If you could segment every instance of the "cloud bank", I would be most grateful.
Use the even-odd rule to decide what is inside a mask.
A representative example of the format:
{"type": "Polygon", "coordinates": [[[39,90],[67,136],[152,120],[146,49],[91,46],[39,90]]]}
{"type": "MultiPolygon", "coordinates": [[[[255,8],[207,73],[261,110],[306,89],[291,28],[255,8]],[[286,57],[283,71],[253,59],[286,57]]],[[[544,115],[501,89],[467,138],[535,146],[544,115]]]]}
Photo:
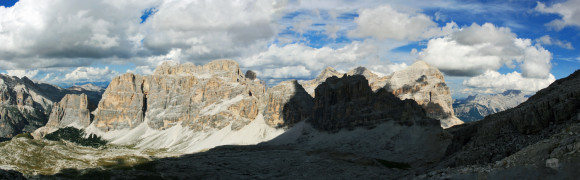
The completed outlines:
{"type": "Polygon", "coordinates": [[[551,67],[552,54],[541,46],[532,44],[530,39],[523,39],[519,38],[507,28],[503,27],[497,27],[491,23],[487,23],[480,25],[474,23],[470,26],[454,32],[447,36],[429,40],[427,47],[421,51],[419,58],[437,67],[448,75],[459,76],[474,76],[482,74],[490,70],[497,71],[504,65],[511,68],[515,68],[518,63],[524,77],[537,78],[548,78],[551,67]]]}

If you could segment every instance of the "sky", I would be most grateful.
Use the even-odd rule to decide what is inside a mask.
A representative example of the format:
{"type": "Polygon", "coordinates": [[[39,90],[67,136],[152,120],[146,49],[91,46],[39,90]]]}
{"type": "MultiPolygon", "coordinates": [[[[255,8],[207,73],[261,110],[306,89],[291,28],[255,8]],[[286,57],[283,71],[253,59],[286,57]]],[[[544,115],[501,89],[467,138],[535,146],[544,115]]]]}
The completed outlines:
{"type": "Polygon", "coordinates": [[[417,0],[395,0],[387,1],[365,0],[136,0],[42,0],[0,0],[0,73],[29,78],[37,81],[66,86],[91,82],[105,84],[114,77],[126,73],[151,74],[156,66],[165,60],[202,65],[214,59],[233,59],[239,63],[242,70],[252,70],[270,85],[289,79],[305,80],[314,78],[328,65],[344,72],[361,65],[381,75],[386,75],[405,68],[420,59],[442,70],[454,98],[460,98],[475,94],[496,93],[512,89],[532,94],[558,79],[568,76],[580,67],[580,0],[538,1],[512,0],[470,0],[464,1],[442,0],[423,1],[417,0]]]}

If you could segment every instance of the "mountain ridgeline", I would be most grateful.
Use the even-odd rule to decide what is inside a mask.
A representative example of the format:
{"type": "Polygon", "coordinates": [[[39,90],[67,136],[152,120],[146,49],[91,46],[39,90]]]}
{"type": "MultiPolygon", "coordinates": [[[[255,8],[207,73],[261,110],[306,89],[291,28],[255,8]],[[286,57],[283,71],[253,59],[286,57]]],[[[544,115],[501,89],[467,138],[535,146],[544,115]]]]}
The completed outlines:
{"type": "MultiPolygon", "coordinates": [[[[83,128],[97,134],[105,134],[110,131],[131,130],[141,128],[159,130],[178,128],[208,134],[225,128],[236,132],[257,120],[252,127],[272,132],[250,142],[257,142],[270,139],[281,133],[277,128],[287,128],[303,120],[316,117],[316,103],[308,93],[310,86],[317,86],[331,76],[337,75],[332,68],[328,68],[309,84],[306,89],[296,81],[283,82],[269,89],[259,80],[244,75],[235,61],[227,60],[216,60],[202,66],[197,66],[190,64],[179,64],[165,63],[156,68],[154,75],[142,76],[129,73],[113,79],[95,110],[86,107],[87,98],[83,96],[71,96],[58,103],[57,108],[46,127],[37,131],[34,135],[38,137],[56,130],[61,127],[72,126],[83,128]],[[78,122],[70,121],[76,118],[78,122]]],[[[345,76],[358,75],[366,79],[366,86],[370,86],[369,92],[390,93],[401,99],[412,99],[418,102],[429,117],[440,120],[442,127],[460,123],[453,115],[449,92],[439,71],[423,62],[418,62],[407,69],[388,77],[380,77],[363,67],[355,68],[345,76]]],[[[136,137],[123,137],[110,137],[112,141],[121,143],[120,139],[125,139],[122,143],[148,142],[136,137]]],[[[156,144],[160,147],[169,148],[185,142],[176,140],[180,137],[166,137],[176,139],[175,144],[156,144]]],[[[380,108],[378,103],[376,109],[368,109],[373,112],[390,111],[380,108]]],[[[200,149],[189,146],[184,149],[200,149]]],[[[369,120],[376,118],[371,116],[369,120]]],[[[213,145],[204,148],[211,148],[213,145]]]]}
{"type": "Polygon", "coordinates": [[[461,119],[466,122],[476,121],[484,118],[485,116],[493,114],[515,107],[520,104],[526,101],[529,96],[518,90],[507,90],[505,92],[493,95],[476,95],[470,96],[464,99],[456,100],[453,104],[453,108],[457,117],[461,119]]]}
{"type": "MultiPolygon", "coordinates": [[[[101,147],[116,153],[112,155],[87,147],[80,147],[80,153],[73,148],[62,148],[61,142],[34,141],[19,137],[0,145],[0,165],[6,164],[29,175],[36,172],[21,162],[31,161],[56,165],[43,167],[42,172],[52,176],[74,178],[88,174],[106,174],[109,178],[146,177],[160,177],[174,179],[193,179],[203,177],[245,179],[327,178],[331,177],[354,178],[416,178],[420,179],[463,178],[472,179],[509,177],[515,173],[527,178],[540,177],[568,178],[574,176],[580,161],[580,146],[577,140],[580,136],[580,71],[555,82],[515,107],[486,116],[483,120],[463,124],[455,115],[449,91],[442,74],[435,68],[419,61],[405,69],[383,78],[360,66],[344,74],[328,67],[313,81],[284,81],[269,89],[256,76],[243,74],[235,60],[216,60],[202,66],[164,62],[150,75],[125,74],[114,78],[98,102],[98,106],[91,108],[92,102],[87,94],[70,94],[59,97],[59,101],[43,111],[48,118],[46,125],[32,133],[36,139],[70,126],[80,128],[87,134],[96,134],[114,146],[101,147]],[[76,156],[73,163],[56,163],[53,157],[62,157],[60,153],[36,153],[32,159],[29,153],[4,153],[20,147],[40,151],[50,146],[46,151],[59,148],[71,154],[91,153],[99,158],[76,156]],[[182,155],[178,157],[163,157],[152,160],[149,154],[153,150],[159,154],[182,155]],[[147,163],[127,167],[128,162],[143,162],[147,163]],[[95,166],[99,163],[106,164],[106,168],[95,166]],[[79,171],[80,166],[91,171],[79,171]]],[[[506,96],[521,96],[516,91],[502,94],[506,96]]],[[[23,101],[40,102],[32,97],[23,101]]]]}

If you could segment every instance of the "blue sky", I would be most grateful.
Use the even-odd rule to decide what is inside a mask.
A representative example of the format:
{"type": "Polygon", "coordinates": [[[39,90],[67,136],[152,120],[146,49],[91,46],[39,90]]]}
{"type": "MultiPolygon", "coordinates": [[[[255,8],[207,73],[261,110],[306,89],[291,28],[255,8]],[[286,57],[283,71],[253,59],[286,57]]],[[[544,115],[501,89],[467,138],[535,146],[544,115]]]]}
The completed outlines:
{"type": "Polygon", "coordinates": [[[271,85],[285,79],[311,79],[327,66],[332,66],[344,72],[358,66],[364,66],[375,72],[386,75],[410,65],[417,60],[422,60],[438,68],[444,73],[454,99],[481,93],[496,93],[509,89],[517,89],[531,94],[557,79],[565,77],[580,68],[580,4],[580,0],[540,1],[423,1],[409,0],[379,1],[363,0],[277,1],[263,0],[234,2],[223,0],[209,1],[195,0],[175,1],[157,0],[131,1],[112,1],[92,0],[79,2],[71,0],[22,1],[0,0],[0,38],[4,43],[0,47],[0,72],[65,86],[94,82],[108,82],[112,77],[128,72],[149,75],[161,61],[171,60],[182,63],[189,62],[200,65],[219,58],[230,58],[238,61],[243,70],[253,69],[259,77],[271,85]]]}

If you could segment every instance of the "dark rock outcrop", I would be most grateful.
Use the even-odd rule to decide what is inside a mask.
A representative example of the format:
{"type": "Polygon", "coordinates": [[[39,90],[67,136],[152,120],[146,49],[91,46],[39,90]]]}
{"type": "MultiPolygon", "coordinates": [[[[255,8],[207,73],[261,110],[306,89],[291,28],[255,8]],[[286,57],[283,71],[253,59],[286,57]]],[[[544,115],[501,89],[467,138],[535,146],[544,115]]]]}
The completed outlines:
{"type": "Polygon", "coordinates": [[[358,75],[350,76],[346,75],[341,78],[333,77],[328,78],[325,82],[318,86],[315,91],[316,95],[314,101],[314,113],[311,119],[311,124],[317,129],[327,131],[337,131],[344,128],[367,127],[371,127],[382,122],[391,121],[395,121],[400,124],[410,126],[416,123],[422,123],[438,125],[439,121],[427,117],[423,109],[414,100],[401,100],[392,94],[383,89],[381,89],[374,94],[364,76],[358,75]]]}

